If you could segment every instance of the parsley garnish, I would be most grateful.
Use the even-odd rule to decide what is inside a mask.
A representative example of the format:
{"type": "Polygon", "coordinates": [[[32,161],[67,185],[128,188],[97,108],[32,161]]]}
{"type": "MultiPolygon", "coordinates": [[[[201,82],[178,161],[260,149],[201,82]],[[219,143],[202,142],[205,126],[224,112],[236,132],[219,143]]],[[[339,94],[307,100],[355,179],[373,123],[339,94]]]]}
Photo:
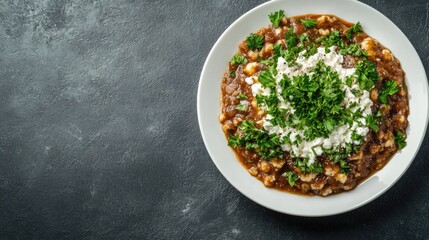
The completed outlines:
{"type": "Polygon", "coordinates": [[[368,115],[366,118],[366,124],[376,132],[380,131],[379,130],[379,127],[376,120],[375,119],[373,115],[368,115]]]}
{"type": "Polygon", "coordinates": [[[230,74],[228,74],[232,77],[235,77],[236,76],[236,72],[234,71],[230,71],[230,74]]]}
{"type": "Polygon", "coordinates": [[[296,184],[295,183],[299,178],[299,177],[296,173],[289,171],[290,172],[286,172],[281,175],[289,180],[288,181],[288,182],[291,187],[292,187],[296,184]]]}
{"type": "Polygon", "coordinates": [[[352,89],[351,91],[355,96],[359,96],[361,93],[361,91],[357,89],[352,89]]]}
{"type": "Polygon", "coordinates": [[[342,82],[336,72],[332,70],[322,62],[319,62],[312,76],[304,75],[296,76],[291,79],[285,75],[279,84],[283,88],[282,97],[288,99],[295,112],[288,122],[291,127],[301,130],[304,130],[305,140],[312,140],[318,137],[326,137],[332,132],[335,126],[341,125],[346,123],[353,122],[352,112],[348,109],[342,108],[341,105],[344,99],[344,93],[342,90],[342,82]]]}
{"type": "Polygon", "coordinates": [[[376,70],[376,65],[375,63],[365,59],[359,61],[356,66],[356,70],[355,75],[359,84],[360,89],[364,90],[368,90],[372,88],[378,81],[379,79],[379,75],[377,71],[376,70]]]}
{"type": "Polygon", "coordinates": [[[361,27],[360,22],[357,22],[357,23],[350,28],[351,29],[346,30],[346,36],[349,41],[352,41],[353,37],[352,35],[354,34],[358,34],[362,32],[362,28],[361,27]]]}
{"type": "Polygon", "coordinates": [[[332,31],[331,33],[324,37],[320,37],[315,40],[315,42],[320,43],[327,48],[331,47],[332,46],[337,46],[341,48],[345,46],[345,44],[343,41],[339,31],[332,31]]]}
{"type": "Polygon", "coordinates": [[[348,45],[343,41],[343,38],[339,31],[334,31],[332,32],[326,36],[317,38],[315,42],[321,43],[328,51],[329,49],[328,48],[332,46],[337,46],[339,49],[339,53],[343,55],[347,55],[348,54],[359,57],[360,56],[366,57],[366,52],[362,49],[358,43],[354,44],[348,45]]]}
{"type": "Polygon", "coordinates": [[[346,148],[328,149],[324,149],[324,151],[335,164],[339,164],[341,168],[341,173],[348,174],[350,170],[350,166],[348,164],[346,160],[349,155],[353,153],[355,153],[359,150],[359,146],[357,145],[348,144],[347,143],[346,148]]]}
{"type": "Polygon", "coordinates": [[[308,166],[307,165],[309,159],[307,158],[303,159],[296,159],[295,162],[295,166],[299,167],[300,169],[304,174],[309,173],[317,173],[315,174],[323,173],[323,168],[321,163],[319,162],[315,162],[312,164],[308,166]]]}
{"type": "Polygon", "coordinates": [[[287,46],[289,49],[295,47],[297,44],[299,39],[297,34],[295,33],[294,32],[294,28],[292,27],[291,26],[285,34],[285,38],[287,46]]]}
{"type": "Polygon", "coordinates": [[[263,70],[258,78],[258,80],[262,85],[264,87],[274,87],[276,86],[276,82],[274,77],[271,73],[270,70],[266,69],[264,70],[263,70]]]}
{"type": "Polygon", "coordinates": [[[237,97],[238,100],[246,100],[246,96],[242,93],[239,93],[237,97]]]}
{"type": "Polygon", "coordinates": [[[252,50],[254,50],[258,49],[258,50],[262,48],[264,44],[264,37],[259,35],[254,35],[256,34],[252,33],[246,38],[247,43],[247,47],[252,50]]]}
{"type": "Polygon", "coordinates": [[[246,107],[248,106],[244,105],[239,104],[241,105],[236,105],[235,109],[242,111],[244,111],[248,108],[246,107]]]}
{"type": "Polygon", "coordinates": [[[343,55],[347,55],[347,54],[359,57],[360,56],[367,56],[366,52],[359,46],[361,45],[357,43],[347,46],[344,47],[338,52],[343,55]]]}
{"type": "Polygon", "coordinates": [[[341,170],[340,172],[344,174],[348,174],[350,171],[350,167],[345,160],[340,160],[340,164],[341,170]]]}
{"type": "Polygon", "coordinates": [[[284,16],[284,12],[285,11],[282,10],[272,13],[269,14],[269,18],[270,20],[276,28],[280,26],[279,25],[282,19],[285,15],[284,16]]]}
{"type": "Polygon", "coordinates": [[[346,78],[346,84],[350,89],[352,87],[353,79],[353,78],[349,76],[349,77],[346,78]]]}
{"type": "Polygon", "coordinates": [[[236,65],[243,64],[247,62],[246,58],[243,55],[237,54],[233,56],[230,62],[231,64],[236,65]]]}
{"type": "Polygon", "coordinates": [[[399,150],[403,149],[407,144],[405,140],[405,136],[402,132],[398,131],[394,136],[394,139],[398,146],[399,150]]]}
{"type": "Polygon", "coordinates": [[[300,19],[301,23],[306,27],[304,28],[312,28],[316,26],[317,24],[318,23],[314,20],[310,19],[300,19]]]}
{"type": "Polygon", "coordinates": [[[380,91],[379,95],[379,99],[381,103],[386,104],[387,102],[387,96],[390,96],[395,94],[398,92],[399,88],[396,82],[397,81],[391,80],[387,80],[389,81],[385,81],[381,90],[380,91]]]}
{"type": "Polygon", "coordinates": [[[269,59],[263,59],[259,61],[261,63],[265,65],[270,66],[275,64],[274,60],[271,58],[269,59]]]}
{"type": "Polygon", "coordinates": [[[381,111],[379,108],[378,111],[376,113],[376,117],[381,117],[382,115],[381,111]]]}
{"type": "Polygon", "coordinates": [[[363,137],[355,132],[353,132],[352,135],[352,140],[359,142],[361,141],[363,137]]]}
{"type": "Polygon", "coordinates": [[[261,130],[255,127],[253,121],[243,120],[238,128],[241,132],[239,135],[237,132],[235,136],[229,135],[228,145],[234,148],[240,147],[244,147],[246,149],[254,149],[259,156],[263,157],[268,160],[277,157],[281,158],[284,152],[282,150],[280,146],[280,139],[278,135],[274,134],[269,134],[262,129],[261,130]]]}

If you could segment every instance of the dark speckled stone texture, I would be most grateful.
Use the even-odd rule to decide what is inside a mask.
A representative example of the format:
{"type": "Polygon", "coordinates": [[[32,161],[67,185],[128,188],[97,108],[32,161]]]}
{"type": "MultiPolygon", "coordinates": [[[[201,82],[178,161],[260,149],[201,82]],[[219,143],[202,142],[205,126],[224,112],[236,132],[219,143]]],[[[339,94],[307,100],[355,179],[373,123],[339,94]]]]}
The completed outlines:
{"type": "MultiPolygon", "coordinates": [[[[302,218],[280,214],[259,206],[236,191],[218,172],[206,151],[199,132],[196,110],[196,98],[199,74],[208,52],[221,33],[239,16],[264,1],[229,0],[139,1],[112,0],[108,1],[88,0],[0,0],[0,239],[313,239],[429,239],[429,144],[427,136],[413,164],[400,181],[384,195],[366,206],[352,212],[333,217],[319,218],[302,218]]],[[[429,2],[425,0],[364,0],[383,13],[399,26],[413,43],[429,73],[429,2]]]]}

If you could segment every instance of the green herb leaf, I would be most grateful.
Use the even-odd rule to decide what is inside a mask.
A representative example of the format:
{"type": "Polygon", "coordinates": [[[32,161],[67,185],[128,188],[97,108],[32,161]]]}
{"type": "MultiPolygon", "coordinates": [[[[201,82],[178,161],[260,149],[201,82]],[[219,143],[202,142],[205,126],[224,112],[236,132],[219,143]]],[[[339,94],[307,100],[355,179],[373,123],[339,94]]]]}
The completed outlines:
{"type": "Polygon", "coordinates": [[[304,28],[312,28],[316,26],[317,24],[318,23],[314,20],[310,19],[300,19],[301,23],[306,27],[304,28]]]}
{"type": "Polygon", "coordinates": [[[269,14],[269,18],[270,20],[276,28],[280,26],[279,25],[282,19],[285,15],[284,16],[284,12],[283,10],[279,10],[279,11],[272,13],[269,14]]]}
{"type": "Polygon", "coordinates": [[[348,174],[350,171],[350,167],[346,161],[344,160],[340,160],[340,165],[341,169],[340,172],[344,174],[348,174]]]}
{"type": "Polygon", "coordinates": [[[330,119],[326,119],[326,121],[324,123],[325,127],[328,132],[332,132],[334,128],[335,122],[331,117],[330,119]]]}
{"type": "Polygon", "coordinates": [[[351,87],[353,83],[353,78],[349,76],[350,77],[346,77],[346,85],[349,87],[351,87]]]}
{"type": "Polygon", "coordinates": [[[231,77],[235,77],[236,76],[236,72],[234,71],[230,71],[230,75],[231,77]]]}
{"type": "Polygon", "coordinates": [[[345,47],[346,46],[342,39],[342,38],[339,31],[335,30],[337,31],[332,31],[331,33],[326,36],[317,38],[315,41],[315,42],[319,42],[324,46],[327,48],[331,47],[332,46],[338,46],[340,49],[345,47]]]}
{"type": "Polygon", "coordinates": [[[372,88],[379,79],[379,75],[376,69],[376,65],[375,63],[365,59],[363,59],[357,63],[356,68],[355,76],[361,90],[368,90],[372,88]]]}
{"type": "Polygon", "coordinates": [[[349,154],[354,153],[355,153],[359,150],[359,146],[358,145],[346,144],[346,148],[328,149],[324,149],[324,151],[335,164],[339,164],[339,165],[341,169],[341,173],[346,174],[350,173],[350,167],[346,160],[347,159],[349,154]]]}
{"type": "Polygon", "coordinates": [[[343,46],[342,49],[340,49],[339,53],[343,55],[351,55],[359,57],[360,56],[367,56],[366,52],[362,49],[359,43],[355,43],[357,44],[347,45],[349,46],[343,46]]]}
{"type": "Polygon", "coordinates": [[[382,115],[381,111],[379,108],[378,111],[376,113],[376,117],[381,117],[382,115]]]}
{"type": "Polygon", "coordinates": [[[385,81],[381,90],[380,89],[379,98],[380,102],[384,104],[387,104],[387,96],[390,96],[395,94],[398,92],[399,88],[396,82],[397,81],[391,80],[387,80],[389,81],[385,81]]]}
{"type": "Polygon", "coordinates": [[[247,62],[246,58],[243,55],[237,54],[233,56],[230,62],[231,64],[236,65],[243,64],[247,62]]]}
{"type": "Polygon", "coordinates": [[[350,28],[351,29],[346,30],[346,36],[349,41],[352,41],[353,37],[353,34],[358,34],[362,32],[362,28],[361,27],[360,22],[357,22],[357,23],[350,28]]]}
{"type": "Polygon", "coordinates": [[[237,105],[236,104],[235,109],[242,111],[244,111],[248,108],[247,107],[246,105],[243,105],[239,104],[241,105],[237,105]]]}
{"type": "Polygon", "coordinates": [[[240,100],[246,100],[246,96],[244,94],[240,92],[237,96],[237,99],[240,100]]]}
{"type": "Polygon", "coordinates": [[[352,140],[360,142],[361,141],[363,137],[355,132],[353,132],[352,135],[352,140]]]}
{"type": "Polygon", "coordinates": [[[259,35],[254,35],[256,34],[252,33],[246,38],[247,43],[247,47],[252,50],[261,49],[263,49],[262,48],[264,44],[264,37],[259,35]]]}
{"type": "Polygon", "coordinates": [[[368,115],[366,118],[366,124],[376,132],[380,131],[379,130],[379,127],[377,122],[373,115],[368,115]]]}
{"type": "Polygon", "coordinates": [[[228,145],[229,146],[234,147],[232,148],[236,148],[241,145],[240,142],[239,138],[233,135],[229,134],[228,145]]]}
{"type": "Polygon", "coordinates": [[[263,65],[271,66],[276,64],[274,60],[274,59],[271,58],[269,59],[260,60],[260,63],[265,64],[263,65]]]}
{"type": "Polygon", "coordinates": [[[267,87],[275,87],[276,85],[276,81],[274,77],[270,71],[271,70],[266,69],[264,71],[263,69],[260,75],[259,74],[258,80],[262,85],[262,86],[266,88],[267,87]]]}
{"type": "Polygon", "coordinates": [[[281,175],[289,180],[288,181],[288,182],[291,187],[294,187],[295,183],[299,178],[299,177],[296,173],[289,171],[290,172],[286,172],[281,175]]]}
{"type": "Polygon", "coordinates": [[[367,54],[360,46],[361,45],[357,43],[355,44],[347,45],[343,40],[343,38],[339,31],[334,31],[327,35],[328,36],[323,36],[316,39],[315,42],[320,43],[328,49],[329,47],[333,46],[337,46],[339,49],[339,53],[343,55],[351,55],[359,57],[361,57],[361,56],[366,58],[367,54]]]}
{"type": "Polygon", "coordinates": [[[297,34],[293,32],[294,30],[293,26],[292,28],[291,26],[285,34],[285,37],[286,43],[289,49],[295,47],[297,44],[299,39],[297,34]]]}
{"type": "Polygon", "coordinates": [[[235,148],[240,147],[247,149],[251,149],[255,150],[258,155],[268,160],[274,158],[281,158],[284,153],[280,145],[281,145],[279,136],[274,134],[268,134],[265,130],[256,128],[254,125],[253,121],[243,120],[238,127],[241,131],[241,133],[234,136],[231,135],[229,136],[228,145],[235,148]]]}
{"type": "Polygon", "coordinates": [[[301,171],[305,174],[310,173],[317,173],[315,174],[323,173],[323,168],[321,163],[319,162],[315,162],[309,166],[307,165],[309,160],[308,158],[302,159],[298,159],[295,159],[295,166],[299,167],[301,171]]]}
{"type": "Polygon", "coordinates": [[[394,136],[394,139],[398,146],[399,150],[403,149],[407,144],[405,140],[405,136],[402,132],[398,131],[394,136]]]}

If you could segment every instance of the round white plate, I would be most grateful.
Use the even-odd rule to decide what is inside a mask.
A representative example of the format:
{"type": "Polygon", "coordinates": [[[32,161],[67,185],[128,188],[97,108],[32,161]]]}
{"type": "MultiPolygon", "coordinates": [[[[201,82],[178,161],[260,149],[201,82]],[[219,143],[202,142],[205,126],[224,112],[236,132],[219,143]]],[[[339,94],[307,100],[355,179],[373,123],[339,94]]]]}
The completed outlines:
{"type": "Polygon", "coordinates": [[[303,216],[324,216],[337,214],[352,210],[365,204],[378,197],[393,185],[405,172],[413,160],[423,140],[427,125],[428,111],[428,86],[425,71],[421,61],[413,46],[399,28],[386,17],[376,10],[360,2],[352,0],[277,0],[267,2],[253,9],[242,16],[231,25],[221,36],[210,51],[203,68],[200,79],[197,102],[199,126],[207,149],[214,163],[226,179],[240,192],[257,203],[273,210],[289,214],[303,216]],[[386,166],[353,190],[346,192],[326,197],[313,196],[315,197],[302,196],[267,188],[258,180],[249,174],[237,159],[232,150],[227,146],[227,142],[218,119],[221,108],[221,80],[228,62],[238,49],[238,44],[250,34],[269,24],[268,13],[284,9],[287,16],[292,16],[312,13],[319,14],[334,14],[350,22],[360,21],[365,32],[376,39],[389,49],[400,61],[405,72],[410,98],[410,114],[408,118],[410,126],[408,130],[407,147],[395,155],[386,166]]]}

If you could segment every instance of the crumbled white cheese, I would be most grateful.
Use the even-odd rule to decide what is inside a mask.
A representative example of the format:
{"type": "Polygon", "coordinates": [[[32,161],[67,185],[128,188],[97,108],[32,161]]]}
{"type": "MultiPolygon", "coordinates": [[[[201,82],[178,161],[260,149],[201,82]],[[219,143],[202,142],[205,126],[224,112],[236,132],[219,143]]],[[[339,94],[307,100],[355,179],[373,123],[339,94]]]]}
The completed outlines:
{"type": "Polygon", "coordinates": [[[264,96],[269,96],[271,92],[271,89],[267,88],[263,88],[261,84],[260,83],[256,83],[251,86],[251,87],[253,95],[253,96],[257,96],[255,95],[260,94],[264,96]]]}
{"type": "MultiPolygon", "coordinates": [[[[353,132],[361,136],[365,136],[369,130],[365,125],[365,117],[371,114],[371,107],[373,103],[369,97],[369,92],[364,90],[360,90],[358,85],[354,84],[350,87],[345,84],[346,78],[353,75],[357,69],[353,68],[344,68],[342,66],[344,59],[342,55],[336,52],[336,48],[334,45],[327,54],[324,47],[318,47],[317,53],[305,59],[305,50],[300,52],[295,65],[289,66],[285,58],[279,57],[277,62],[276,91],[278,94],[279,103],[278,108],[288,109],[288,114],[293,114],[294,110],[288,102],[280,96],[283,90],[279,83],[283,79],[283,75],[287,75],[291,80],[293,76],[306,74],[311,75],[318,62],[322,61],[334,71],[338,73],[339,77],[343,82],[343,89],[345,96],[342,106],[347,108],[353,103],[357,103],[357,106],[350,110],[353,112],[360,111],[363,117],[359,119],[350,126],[348,124],[336,127],[327,138],[320,137],[310,141],[303,141],[297,145],[288,143],[281,145],[282,150],[291,152],[295,157],[309,158],[308,165],[314,163],[315,158],[323,153],[322,147],[328,149],[335,148],[339,146],[345,147],[347,143],[352,143],[359,144],[359,142],[353,141],[352,136],[353,132]],[[358,90],[362,93],[356,97],[351,90],[358,90]]],[[[274,125],[269,121],[273,117],[268,114],[262,121],[264,129],[270,134],[276,134],[282,137],[289,135],[290,140],[294,142],[299,135],[301,139],[304,139],[304,131],[289,127],[283,128],[274,125]]],[[[263,88],[260,83],[255,83],[251,86],[254,97],[258,94],[266,96],[270,94],[271,90],[267,88],[263,88]]]]}
{"type": "Polygon", "coordinates": [[[249,77],[245,78],[245,82],[250,85],[254,83],[254,78],[253,80],[254,76],[249,77]]]}

